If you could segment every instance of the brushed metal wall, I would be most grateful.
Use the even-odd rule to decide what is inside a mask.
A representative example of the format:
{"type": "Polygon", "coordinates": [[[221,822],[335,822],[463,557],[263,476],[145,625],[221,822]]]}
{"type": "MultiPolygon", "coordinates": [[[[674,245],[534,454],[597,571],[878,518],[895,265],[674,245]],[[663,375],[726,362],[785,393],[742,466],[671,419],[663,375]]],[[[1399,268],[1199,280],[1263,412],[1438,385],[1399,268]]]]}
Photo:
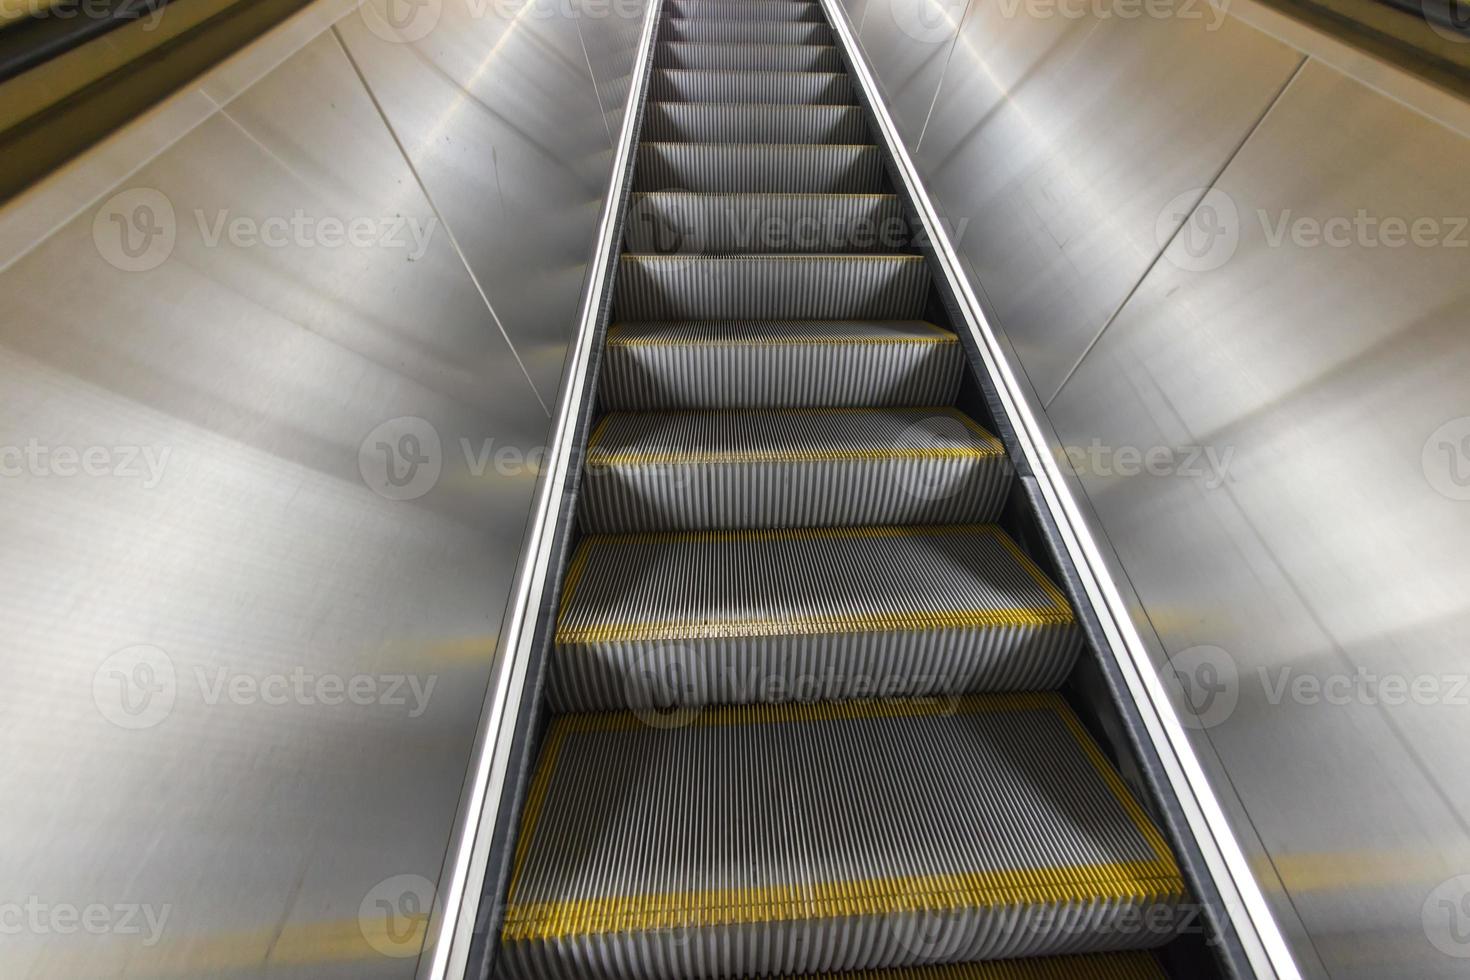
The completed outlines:
{"type": "Polygon", "coordinates": [[[1338,977],[1463,977],[1470,968],[1470,801],[1462,761],[1470,746],[1470,560],[1470,184],[1466,113],[1378,66],[1298,30],[1264,31],[1233,12],[1186,2],[1126,18],[1117,3],[969,2],[951,42],[931,0],[858,0],[847,7],[938,210],[960,234],[956,248],[1049,420],[1139,607],[1138,617],[1256,867],[1304,973],[1338,977]]]}
{"type": "Polygon", "coordinates": [[[612,159],[609,133],[621,117],[643,4],[543,5],[385,0],[302,39],[272,35],[251,58],[279,64],[229,101],[213,76],[184,96],[222,103],[201,125],[155,140],[148,120],[77,164],[86,173],[127,143],[144,165],[100,196],[68,197],[70,175],[0,215],[5,243],[50,206],[55,231],[0,258],[0,665],[0,730],[8,750],[0,782],[0,976],[411,977],[446,846],[522,537],[612,159]]]}

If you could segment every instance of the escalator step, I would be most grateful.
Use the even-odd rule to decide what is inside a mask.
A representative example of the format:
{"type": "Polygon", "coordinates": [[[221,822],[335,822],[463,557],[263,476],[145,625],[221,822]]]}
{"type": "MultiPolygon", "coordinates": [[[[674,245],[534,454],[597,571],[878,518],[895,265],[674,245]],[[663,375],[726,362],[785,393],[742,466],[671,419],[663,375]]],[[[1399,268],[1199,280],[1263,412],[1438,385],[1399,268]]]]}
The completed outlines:
{"type": "Polygon", "coordinates": [[[835,45],[790,44],[667,42],[657,46],[654,65],[659,68],[696,69],[734,69],[835,72],[845,70],[835,45]]]}
{"type": "Polygon", "coordinates": [[[883,163],[876,145],[730,144],[643,141],[638,148],[635,189],[644,191],[671,190],[742,192],[766,191],[802,193],[872,193],[882,191],[883,163]]]}
{"type": "Polygon", "coordinates": [[[660,41],[677,42],[783,44],[800,44],[831,45],[834,40],[829,27],[824,23],[800,22],[692,19],[688,18],[667,18],[661,25],[659,33],[660,41]]]}
{"type": "Polygon", "coordinates": [[[1165,975],[1152,954],[1140,951],[1029,958],[831,974],[809,975],[807,980],[937,980],[1165,980],[1165,975]]]}
{"type": "Polygon", "coordinates": [[[594,533],[643,531],[979,522],[997,519],[1010,485],[1011,468],[1002,443],[953,407],[897,409],[816,409],[612,414],[604,417],[589,441],[581,514],[583,530],[594,533]]]}
{"type": "Polygon", "coordinates": [[[772,21],[800,21],[825,23],[818,4],[801,0],[667,0],[663,12],[666,17],[724,20],[772,21]]]}
{"type": "Polygon", "coordinates": [[[817,194],[642,192],[633,194],[627,222],[627,247],[631,253],[728,255],[752,253],[815,253],[894,252],[910,246],[910,228],[898,197],[891,195],[837,195],[817,194]]]}
{"type": "Polygon", "coordinates": [[[923,315],[930,279],[924,258],[917,255],[745,255],[723,256],[681,255],[637,255],[624,253],[620,259],[616,288],[617,318],[633,320],[824,319],[918,319],[923,315]]]}
{"type": "MultiPolygon", "coordinates": [[[[680,978],[757,976],[888,968],[970,960],[1151,948],[1172,939],[1185,917],[1182,877],[1159,833],[1061,697],[1045,693],[904,701],[873,701],[562,716],[553,720],[527,797],[502,935],[504,959],[512,977],[680,978]]],[[[958,972],[936,977],[1048,977],[1058,973],[958,972]]]]}
{"type": "Polygon", "coordinates": [[[657,69],[653,76],[649,96],[651,100],[708,103],[748,103],[802,105],[851,105],[854,101],[849,76],[844,73],[714,70],[657,69]]]}
{"type": "Polygon", "coordinates": [[[682,141],[706,143],[777,143],[861,144],[869,138],[866,122],[861,109],[857,106],[650,102],[644,123],[644,137],[652,141],[682,141]]]}
{"type": "Polygon", "coordinates": [[[599,390],[606,410],[627,410],[763,408],[839,406],[872,407],[953,403],[958,387],[964,357],[956,336],[950,331],[919,321],[853,321],[701,322],[656,321],[616,323],[609,330],[599,390]]]}
{"type": "Polygon", "coordinates": [[[938,525],[585,536],[577,547],[564,588],[547,682],[549,702],[555,711],[615,710],[664,703],[747,703],[782,698],[894,697],[945,692],[1045,689],[1066,678],[1082,641],[1066,599],[1006,535],[993,525],[938,525]]]}

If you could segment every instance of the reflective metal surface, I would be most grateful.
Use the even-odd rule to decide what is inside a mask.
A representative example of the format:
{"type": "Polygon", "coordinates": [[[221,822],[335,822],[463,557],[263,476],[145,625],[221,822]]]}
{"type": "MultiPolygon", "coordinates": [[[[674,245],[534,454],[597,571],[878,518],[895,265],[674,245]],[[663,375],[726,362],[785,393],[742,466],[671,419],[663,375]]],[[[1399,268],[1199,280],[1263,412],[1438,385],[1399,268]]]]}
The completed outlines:
{"type": "MultiPolygon", "coordinates": [[[[1459,176],[1470,161],[1463,106],[1295,27],[1273,39],[1235,20],[1271,21],[1239,3],[1215,30],[1179,18],[1057,17],[1005,17],[1000,5],[972,6],[915,156],[947,224],[973,218],[960,242],[973,287],[989,301],[1014,359],[1048,407],[1058,455],[1074,473],[1150,644],[1157,642],[1159,675],[1172,690],[1303,971],[1319,977],[1463,976],[1470,957],[1470,804],[1455,765],[1470,743],[1467,672],[1456,640],[1465,632],[1470,442],[1465,376],[1470,314],[1470,199],[1459,176]]],[[[862,28],[865,48],[877,49],[871,16],[862,28]]]]}
{"type": "Polygon", "coordinates": [[[1155,258],[1172,228],[1178,224],[1302,59],[1298,53],[1200,2],[1197,19],[1027,17],[1028,1],[971,5],[917,155],[933,194],[952,226],[969,221],[958,247],[975,268],[1032,382],[1048,401],[1155,258]]]}
{"type": "MultiPolygon", "coordinates": [[[[12,752],[0,778],[0,975],[9,976],[204,976],[399,977],[413,975],[461,791],[529,510],[611,161],[604,111],[573,21],[446,2],[424,34],[402,11],[363,9],[280,60],[264,77],[98,199],[24,198],[0,217],[35,227],[41,200],[58,229],[22,255],[0,258],[0,620],[6,627],[0,730],[12,752]]],[[[209,76],[186,99],[219,89],[209,76]]]]}
{"type": "Polygon", "coordinates": [[[864,13],[859,37],[883,89],[884,99],[905,140],[917,146],[922,135],[963,20],[973,0],[870,0],[864,13]]]}
{"type": "Polygon", "coordinates": [[[1144,282],[1052,407],[1052,416],[1068,445],[1203,446],[1225,461],[1225,481],[1093,473],[1083,479],[1165,646],[1195,688],[1203,663],[1219,675],[1221,701],[1199,701],[1201,734],[1215,749],[1326,972],[1334,976],[1464,976],[1458,876],[1470,871],[1470,796],[1461,777],[1470,728],[1462,637],[1470,620],[1470,511],[1465,510],[1465,368],[1470,362],[1470,238],[1464,231],[1470,195],[1455,175],[1470,163],[1470,142],[1327,68],[1309,64],[1217,182],[1211,203],[1240,236],[1191,255],[1182,236],[1144,282]],[[1394,245],[1393,219],[1424,223],[1422,244],[1394,245]]]}
{"type": "Polygon", "coordinates": [[[547,2],[503,5],[516,12],[510,19],[485,18],[468,1],[446,4],[431,37],[414,44],[395,43],[374,34],[365,18],[349,18],[340,25],[344,44],[352,52],[440,211],[451,218],[456,240],[545,405],[554,404],[601,197],[605,191],[611,159],[610,143],[572,9],[547,2]]]}

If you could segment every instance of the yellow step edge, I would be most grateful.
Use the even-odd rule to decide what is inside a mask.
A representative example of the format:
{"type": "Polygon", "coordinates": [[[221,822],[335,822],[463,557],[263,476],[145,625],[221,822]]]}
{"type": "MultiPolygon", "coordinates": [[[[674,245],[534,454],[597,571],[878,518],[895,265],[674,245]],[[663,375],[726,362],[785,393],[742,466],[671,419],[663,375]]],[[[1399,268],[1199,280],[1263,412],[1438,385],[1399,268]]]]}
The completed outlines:
{"type": "Polygon", "coordinates": [[[700,531],[590,535],[582,540],[565,584],[554,642],[561,645],[662,640],[691,640],[742,637],[972,628],[1036,628],[1071,625],[1076,621],[1065,598],[1033,561],[995,525],[923,525],[919,526],[876,526],[725,531],[700,531]],[[625,544],[654,544],[721,543],[762,540],[874,539],[904,537],[940,537],[958,535],[986,536],[997,539],[1049,599],[1046,605],[1015,607],[780,619],[749,619],[707,623],[664,621],[636,623],[596,623],[575,628],[560,625],[574,598],[584,570],[594,550],[625,544]]]}
{"type": "Polygon", "coordinates": [[[1008,607],[997,609],[975,609],[917,614],[882,614],[855,616],[814,617],[799,619],[751,619],[702,624],[673,620],[626,624],[595,624],[591,626],[558,628],[554,641],[560,645],[577,645],[658,640],[683,641],[780,636],[970,629],[999,629],[1038,628],[1073,625],[1071,613],[1061,614],[1039,608],[1008,607]]]}
{"type": "MultiPolygon", "coordinates": [[[[606,337],[606,345],[610,347],[750,347],[783,346],[847,346],[905,344],[943,345],[959,343],[957,335],[951,331],[926,321],[892,321],[899,323],[920,325],[934,332],[934,336],[914,336],[899,334],[890,336],[815,337],[811,338],[795,337],[780,339],[767,337],[744,339],[737,337],[705,339],[671,339],[627,338],[622,336],[626,325],[622,322],[611,324],[606,337]]],[[[725,325],[757,325],[764,321],[689,321],[693,323],[717,323],[725,325]]]]}
{"type": "MultiPolygon", "coordinates": [[[[740,144],[709,142],[698,142],[667,140],[645,140],[640,143],[640,150],[644,147],[667,147],[690,148],[727,149],[744,146],[751,147],[802,150],[843,149],[873,150],[875,155],[878,149],[877,144],[822,144],[800,143],[774,143],[740,144]]],[[[624,253],[620,258],[627,259],[633,253],[624,253]]],[[[750,193],[764,193],[758,191],[750,193]]]]}
{"type": "Polygon", "coordinates": [[[832,451],[714,453],[609,453],[589,454],[587,466],[597,468],[755,463],[875,462],[894,460],[930,459],[989,459],[1004,455],[1004,449],[985,447],[952,447],[948,448],[919,449],[832,451]]]}
{"type": "Polygon", "coordinates": [[[744,925],[814,919],[866,917],[913,911],[936,912],[1008,908],[1020,905],[1071,906],[1081,904],[1133,902],[1151,904],[1183,900],[1185,894],[1181,878],[1150,874],[1151,865],[1135,863],[1072,869],[1092,876],[1051,880],[1046,868],[1033,872],[980,872],[962,875],[899,878],[648,896],[627,896],[534,905],[510,905],[501,935],[505,942],[550,941],[581,935],[707,926],[744,925]]]}
{"type": "MultiPolygon", "coordinates": [[[[827,192],[821,191],[799,192],[764,191],[716,191],[661,190],[657,191],[634,191],[632,197],[639,198],[662,196],[669,197],[741,197],[870,199],[899,200],[896,194],[876,192],[827,192]]],[[[810,108],[803,104],[747,103],[665,102],[672,105],[758,105],[764,108],[810,108]]],[[[840,105],[831,107],[857,109],[856,105],[840,105]]],[[[760,69],[736,69],[736,71],[757,71],[760,69]]]]}
{"type": "Polygon", "coordinates": [[[699,409],[682,411],[615,412],[603,417],[588,441],[587,467],[698,465],[717,463],[838,462],[852,461],[871,462],[913,459],[988,459],[1007,455],[1005,447],[999,440],[963,413],[952,407],[887,409],[879,408],[819,408],[756,410],[738,409],[699,409]],[[599,443],[605,436],[609,420],[615,417],[689,415],[739,415],[743,414],[800,415],[836,414],[907,415],[916,419],[941,416],[958,421],[983,444],[976,446],[850,450],[813,450],[750,452],[603,452],[599,443]]]}
{"type": "Polygon", "coordinates": [[[1052,692],[965,696],[953,698],[731,706],[703,710],[690,722],[697,726],[1040,710],[1056,714],[1155,855],[1153,860],[1050,868],[997,870],[953,875],[876,878],[869,880],[603,898],[555,903],[516,903],[524,865],[565,739],[571,734],[640,728],[643,723],[632,713],[605,713],[561,716],[552,723],[523,814],[502,938],[506,942],[547,940],[592,933],[702,925],[729,925],[843,916],[878,915],[917,909],[927,911],[1033,904],[1057,904],[1104,901],[1166,902],[1183,900],[1186,894],[1180,870],[1162,837],[1061,696],[1052,692]]]}
{"type": "Polygon", "coordinates": [[[839,974],[812,974],[805,980],[1080,980],[1164,980],[1165,976],[1157,960],[1148,952],[1084,954],[988,961],[983,962],[859,971],[839,974]]]}
{"type": "MultiPolygon", "coordinates": [[[[784,262],[830,261],[835,260],[846,262],[899,262],[907,264],[926,262],[925,256],[899,253],[783,253],[741,254],[729,255],[622,253],[619,261],[636,263],[673,261],[694,262],[724,261],[743,262],[769,261],[784,262]]],[[[728,146],[733,144],[707,144],[711,145],[728,146]]],[[[684,146],[700,144],[677,144],[684,146]]]]}

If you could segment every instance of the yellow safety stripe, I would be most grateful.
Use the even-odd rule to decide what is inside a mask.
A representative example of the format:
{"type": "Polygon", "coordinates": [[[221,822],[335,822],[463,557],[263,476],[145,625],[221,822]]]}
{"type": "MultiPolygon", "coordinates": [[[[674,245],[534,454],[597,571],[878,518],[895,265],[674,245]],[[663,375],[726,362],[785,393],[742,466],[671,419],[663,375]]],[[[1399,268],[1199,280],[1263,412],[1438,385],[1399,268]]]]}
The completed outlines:
{"type": "MultiPolygon", "coordinates": [[[[689,723],[689,727],[726,727],[765,724],[820,722],[1029,711],[1057,711],[1062,703],[1058,694],[1050,692],[995,693],[911,698],[876,698],[839,701],[789,702],[771,704],[705,706],[689,723]]],[[[637,714],[622,711],[564,714],[556,719],[555,728],[574,734],[637,730],[647,726],[637,714]]]]}
{"type": "Polygon", "coordinates": [[[607,342],[608,346],[625,348],[640,347],[684,347],[739,348],[805,346],[849,346],[906,344],[939,346],[958,343],[958,338],[952,333],[933,336],[916,336],[900,334],[889,336],[830,336],[815,337],[795,335],[786,337],[739,337],[696,339],[688,338],[667,339],[661,338],[625,338],[610,330],[607,342]]]}
{"type": "Polygon", "coordinates": [[[661,639],[680,640],[787,635],[999,627],[1016,628],[1070,625],[1075,621],[1064,597],[1037,567],[995,525],[930,525],[922,526],[876,526],[728,531],[702,531],[590,535],[580,544],[578,556],[584,566],[594,548],[607,548],[618,544],[689,543],[714,544],[764,539],[809,540],[837,538],[867,539],[965,534],[997,537],[1051,601],[1047,607],[952,610],[905,613],[879,613],[778,620],[756,619],[703,623],[680,621],[593,624],[579,627],[559,625],[574,597],[576,584],[569,574],[554,642],[561,644],[584,644],[661,639]]]}
{"type": "Polygon", "coordinates": [[[1144,902],[1183,899],[1184,885],[1174,857],[1150,820],[1061,696],[1051,691],[936,698],[705,707],[690,723],[694,727],[1041,710],[1056,714],[1156,856],[1153,861],[1104,863],[1057,868],[998,870],[957,875],[888,877],[859,881],[602,898],[570,902],[515,904],[525,856],[536,831],[555,766],[566,738],[570,735],[639,729],[645,724],[633,713],[613,712],[561,716],[553,723],[526,806],[514,863],[504,935],[506,941],[550,939],[573,934],[688,926],[693,912],[702,925],[740,924],[831,916],[877,915],[908,909],[950,910],[1020,904],[1134,900],[1144,902]]]}
{"type": "Polygon", "coordinates": [[[746,619],[704,624],[675,620],[558,628],[555,640],[560,645],[594,644],[651,640],[695,640],[837,633],[865,633],[954,629],[1033,628],[1072,625],[1072,616],[1038,608],[1007,607],[995,609],[973,609],[906,614],[890,613],[793,619],[746,619]]]}
{"type": "Polygon", "coordinates": [[[577,935],[701,926],[738,925],[811,919],[865,917],[908,911],[937,912],[1004,908],[1019,905],[1065,905],[1106,902],[1133,902],[1144,904],[1180,900],[1183,896],[1183,883],[1178,877],[1158,876],[1152,862],[1130,862],[1028,871],[977,872],[958,875],[895,877],[856,881],[607,898],[510,906],[501,938],[508,942],[551,940],[577,935]]]}
{"type": "MultiPolygon", "coordinates": [[[[697,465],[715,463],[744,463],[854,461],[879,461],[899,459],[932,459],[993,458],[1007,454],[1003,444],[966,415],[954,408],[925,408],[894,410],[863,408],[776,409],[779,414],[867,414],[871,415],[898,414],[929,417],[944,416],[960,422],[984,444],[978,446],[918,447],[854,450],[833,449],[715,452],[701,451],[639,452],[612,453],[595,451],[614,415],[606,415],[589,440],[587,467],[672,465],[697,465]]],[[[700,409],[678,414],[736,415],[748,413],[744,410],[700,409]]],[[[668,415],[664,412],[620,412],[616,416],[639,415],[668,415]]]]}
{"type": "Polygon", "coordinates": [[[1147,952],[1109,953],[1063,955],[966,963],[893,968],[815,975],[810,980],[1077,980],[1084,977],[1090,980],[1164,980],[1164,975],[1152,954],[1147,952]]]}
{"type": "MultiPolygon", "coordinates": [[[[625,253],[620,256],[620,261],[634,263],[674,261],[697,262],[741,262],[772,261],[787,263],[840,260],[844,261],[885,262],[909,264],[926,262],[924,256],[886,253],[873,254],[865,253],[773,253],[751,254],[713,255],[689,253],[654,254],[634,253],[625,253]]],[[[677,144],[685,147],[697,144],[677,144]]],[[[711,144],[722,146],[730,144],[711,144]]]]}

